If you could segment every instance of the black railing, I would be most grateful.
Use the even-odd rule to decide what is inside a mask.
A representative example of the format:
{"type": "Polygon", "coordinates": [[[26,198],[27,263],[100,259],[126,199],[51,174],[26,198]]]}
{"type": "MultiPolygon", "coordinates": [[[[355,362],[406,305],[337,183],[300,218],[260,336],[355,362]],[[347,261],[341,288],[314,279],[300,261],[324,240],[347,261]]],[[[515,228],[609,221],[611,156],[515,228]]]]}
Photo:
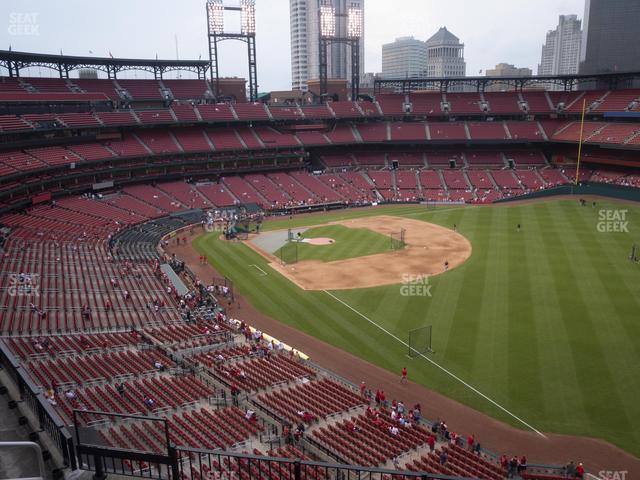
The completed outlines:
{"type": "Polygon", "coordinates": [[[393,470],[381,468],[369,467],[303,460],[294,458],[281,458],[240,453],[217,451],[211,451],[178,447],[176,451],[177,455],[177,472],[180,478],[184,476],[194,478],[200,478],[204,480],[225,478],[230,479],[236,478],[245,480],[260,479],[321,480],[384,480],[398,479],[445,480],[466,480],[473,477],[453,477],[420,471],[393,470]]]}
{"type": "Polygon", "coordinates": [[[126,476],[132,476],[162,480],[176,477],[177,469],[177,463],[175,451],[170,445],[169,429],[167,420],[163,418],[85,410],[73,410],[73,420],[75,432],[76,451],[81,469],[96,471],[95,478],[100,479],[110,473],[126,476]],[[145,422],[151,423],[150,428],[157,442],[161,442],[165,451],[151,450],[145,451],[122,449],[113,446],[111,432],[107,430],[113,427],[117,433],[117,425],[136,423],[140,426],[145,422]],[[90,426],[83,421],[89,418],[101,418],[101,423],[90,426]]]}
{"type": "MultiPolygon", "coordinates": [[[[175,446],[169,443],[169,427],[166,419],[159,418],[81,410],[74,410],[73,415],[75,429],[77,454],[82,469],[96,471],[96,478],[104,478],[108,473],[161,480],[178,480],[184,478],[199,480],[225,479],[260,480],[390,480],[394,479],[449,480],[466,480],[471,477],[453,477],[420,471],[407,471],[306,460],[298,458],[283,458],[218,450],[209,450],[175,446]],[[162,448],[147,451],[124,449],[112,446],[110,430],[118,431],[118,425],[135,425],[152,434],[158,444],[162,439],[162,448]],[[99,416],[105,419],[104,424],[89,426],[79,420],[86,415],[99,416]],[[153,422],[152,428],[141,428],[143,422],[153,422]]],[[[296,456],[304,455],[299,449],[289,449],[289,454],[296,456]]],[[[242,444],[237,448],[250,450],[250,444],[242,444]]]]}
{"type": "Polygon", "coordinates": [[[13,381],[19,392],[20,400],[26,404],[37,419],[39,430],[47,433],[61,453],[65,467],[69,467],[74,470],[78,468],[74,448],[73,438],[64,422],[45,398],[39,387],[35,385],[28,375],[3,341],[0,341],[0,363],[13,381]]]}

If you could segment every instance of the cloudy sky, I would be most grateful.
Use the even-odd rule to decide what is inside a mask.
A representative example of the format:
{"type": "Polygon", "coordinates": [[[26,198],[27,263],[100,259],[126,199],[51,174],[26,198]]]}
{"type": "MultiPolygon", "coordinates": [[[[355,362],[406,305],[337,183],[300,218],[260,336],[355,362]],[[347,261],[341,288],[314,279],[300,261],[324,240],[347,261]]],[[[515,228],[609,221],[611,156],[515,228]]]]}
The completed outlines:
{"type": "MultiPolygon", "coordinates": [[[[83,0],[0,0],[0,48],[5,49],[11,45],[12,50],[87,55],[108,56],[109,52],[119,57],[176,58],[176,36],[179,57],[185,59],[208,58],[204,0],[109,0],[100,2],[83,0]]],[[[424,40],[442,26],[446,27],[464,42],[468,75],[476,75],[502,61],[536,70],[546,32],[556,26],[559,14],[575,14],[583,18],[584,0],[436,0],[365,0],[365,64],[367,73],[381,69],[381,45],[401,36],[411,35],[424,40]]],[[[256,0],[257,28],[258,79],[261,91],[290,89],[289,0],[256,0]]],[[[246,54],[239,42],[224,42],[221,51],[222,75],[246,77],[246,54]]],[[[30,75],[50,76],[47,70],[35,69],[30,75]]]]}

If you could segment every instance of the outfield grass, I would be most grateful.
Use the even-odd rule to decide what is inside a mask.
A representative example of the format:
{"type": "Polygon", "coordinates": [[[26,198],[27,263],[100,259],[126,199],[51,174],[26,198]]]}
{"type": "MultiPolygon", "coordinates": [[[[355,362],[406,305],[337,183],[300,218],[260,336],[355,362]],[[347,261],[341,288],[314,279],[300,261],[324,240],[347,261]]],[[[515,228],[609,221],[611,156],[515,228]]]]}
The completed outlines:
{"type": "MultiPolygon", "coordinates": [[[[365,215],[398,215],[431,222],[449,227],[457,223],[458,231],[472,241],[473,255],[462,266],[430,279],[432,297],[402,297],[398,286],[330,292],[335,296],[404,340],[410,328],[433,323],[433,359],[539,430],[604,438],[640,457],[640,266],[627,261],[633,241],[640,243],[640,208],[600,201],[597,208],[579,206],[577,201],[566,200],[511,206],[426,209],[418,206],[397,206],[363,210],[349,210],[291,220],[283,219],[265,224],[266,229],[294,228],[365,215]],[[628,233],[600,233],[597,228],[600,208],[627,210],[628,233]],[[524,229],[516,233],[518,222],[524,229]]],[[[234,280],[234,286],[262,312],[396,373],[406,364],[413,380],[520,428],[524,426],[424,360],[407,360],[405,348],[324,292],[303,291],[268,267],[266,259],[240,243],[219,241],[214,234],[200,237],[195,242],[196,249],[207,254],[217,269],[234,280]],[[259,277],[252,263],[269,272],[268,277],[259,277]]]]}
{"type": "Polygon", "coordinates": [[[297,261],[316,260],[327,262],[381,253],[390,251],[390,237],[364,228],[350,228],[340,225],[333,225],[310,228],[304,232],[303,237],[308,238],[328,237],[334,239],[335,243],[327,245],[313,245],[301,242],[285,245],[274,254],[280,258],[284,255],[291,256],[291,248],[297,249],[297,261]]]}

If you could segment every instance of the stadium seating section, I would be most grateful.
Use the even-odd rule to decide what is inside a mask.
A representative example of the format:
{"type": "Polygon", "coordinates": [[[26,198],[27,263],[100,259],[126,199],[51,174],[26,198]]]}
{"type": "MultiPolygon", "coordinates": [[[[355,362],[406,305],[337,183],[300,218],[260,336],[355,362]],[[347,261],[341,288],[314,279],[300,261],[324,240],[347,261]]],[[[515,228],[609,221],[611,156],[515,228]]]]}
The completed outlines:
{"type": "MultiPolygon", "coordinates": [[[[0,77],[0,136],[8,141],[0,151],[0,226],[4,227],[0,255],[0,341],[44,393],[63,423],[93,428],[101,442],[109,447],[159,453],[165,448],[165,432],[152,421],[111,422],[107,413],[147,415],[168,419],[170,441],[185,448],[222,449],[287,458],[319,459],[392,469],[397,458],[404,469],[451,476],[502,479],[506,473],[493,456],[469,451],[437,432],[433,452],[426,445],[434,431],[426,420],[403,426],[393,419],[388,405],[375,405],[356,388],[276,341],[269,342],[238,319],[227,318],[220,307],[225,300],[215,285],[197,293],[196,280],[186,272],[179,273],[194,295],[181,296],[159,264],[172,260],[158,252],[158,244],[179,228],[199,228],[204,212],[253,203],[267,211],[363,205],[378,202],[416,202],[489,203],[571,183],[575,180],[575,145],[582,139],[584,148],[579,180],[640,189],[638,165],[640,90],[385,93],[368,100],[327,102],[323,105],[270,105],[262,103],[214,103],[213,90],[206,80],[169,80],[17,78],[0,77]],[[285,423],[300,431],[279,443],[285,423]],[[621,122],[603,114],[625,112],[621,122]],[[101,195],[86,194],[95,186],[105,188],[101,195]],[[583,126],[580,121],[583,105],[588,116],[583,126]]],[[[273,480],[292,477],[258,471],[247,462],[207,464],[193,454],[185,480],[209,478],[212,469],[249,478],[240,468],[273,480]]],[[[152,473],[150,464],[128,462],[132,471],[152,473]]],[[[326,474],[308,468],[309,478],[326,479],[326,474]]],[[[527,478],[556,478],[545,474],[527,473],[527,478]]]]}

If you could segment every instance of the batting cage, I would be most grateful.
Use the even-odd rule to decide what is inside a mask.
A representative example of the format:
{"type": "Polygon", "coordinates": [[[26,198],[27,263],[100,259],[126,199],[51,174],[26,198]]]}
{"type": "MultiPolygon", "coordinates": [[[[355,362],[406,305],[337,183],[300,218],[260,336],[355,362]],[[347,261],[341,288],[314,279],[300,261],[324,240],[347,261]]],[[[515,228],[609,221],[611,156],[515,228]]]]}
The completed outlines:
{"type": "Polygon", "coordinates": [[[399,232],[395,232],[390,234],[390,250],[401,250],[406,246],[405,239],[406,230],[402,228],[399,232]]]}
{"type": "Polygon", "coordinates": [[[432,346],[432,325],[425,326],[410,330],[408,337],[408,356],[412,358],[427,353],[433,353],[432,346]]]}

